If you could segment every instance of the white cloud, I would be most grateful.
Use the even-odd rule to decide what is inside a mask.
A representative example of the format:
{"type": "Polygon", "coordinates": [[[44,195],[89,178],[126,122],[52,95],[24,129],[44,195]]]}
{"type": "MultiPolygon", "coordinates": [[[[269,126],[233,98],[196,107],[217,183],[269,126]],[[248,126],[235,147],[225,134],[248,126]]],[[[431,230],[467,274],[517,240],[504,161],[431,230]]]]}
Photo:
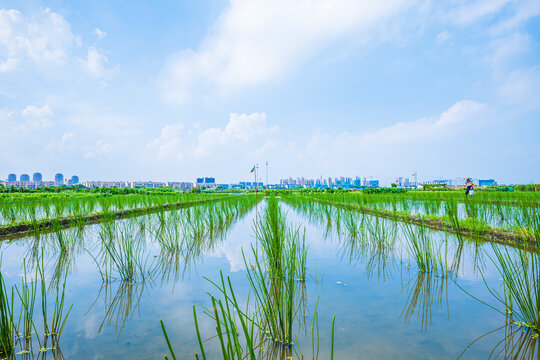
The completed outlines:
{"type": "Polygon", "coordinates": [[[18,65],[19,61],[15,58],[9,58],[5,60],[0,62],[0,73],[10,72],[11,71],[15,70],[18,65]]]}
{"type": "MultiPolygon", "coordinates": [[[[20,111],[0,111],[0,126],[3,130],[6,136],[28,135],[28,133],[53,127],[55,123],[52,119],[54,115],[48,104],[41,107],[30,105],[20,111]]],[[[4,141],[10,141],[7,137],[4,141]]]]}
{"type": "Polygon", "coordinates": [[[270,127],[266,125],[267,117],[265,113],[240,114],[232,113],[227,124],[224,128],[213,128],[201,129],[199,124],[195,123],[190,130],[184,132],[184,126],[180,123],[167,125],[161,129],[160,136],[148,142],[148,147],[157,150],[158,159],[175,158],[181,160],[189,160],[213,157],[233,157],[245,152],[252,153],[272,147],[272,142],[267,141],[280,130],[276,127],[270,127]]]}
{"type": "Polygon", "coordinates": [[[266,122],[267,118],[265,113],[240,114],[232,113],[229,122],[223,130],[219,128],[211,128],[204,131],[198,135],[198,141],[194,151],[194,157],[201,158],[213,154],[218,148],[241,144],[252,143],[263,135],[269,135],[277,130],[277,128],[270,128],[266,127],[266,122]]]}
{"type": "Polygon", "coordinates": [[[71,31],[70,24],[59,14],[47,9],[41,11],[31,16],[26,16],[17,10],[0,9],[0,56],[7,58],[0,61],[0,72],[14,71],[20,62],[27,60],[39,65],[49,64],[62,65],[66,62],[71,47],[74,41],[74,37],[71,31]]]}
{"type": "Polygon", "coordinates": [[[456,136],[476,131],[485,122],[490,111],[486,104],[468,100],[461,100],[436,117],[427,117],[369,131],[356,133],[346,132],[334,134],[317,131],[304,135],[289,133],[267,123],[267,116],[263,113],[241,114],[231,114],[228,124],[222,128],[200,128],[193,136],[189,136],[183,125],[179,123],[165,126],[158,137],[148,143],[148,147],[153,150],[160,160],[176,159],[184,163],[195,162],[204,159],[206,166],[216,166],[223,163],[224,158],[230,166],[238,170],[239,165],[270,157],[283,168],[302,168],[306,163],[308,168],[312,168],[314,163],[326,171],[345,169],[351,161],[367,163],[371,160],[391,159],[394,154],[404,154],[403,149],[418,146],[438,146],[441,141],[452,139],[456,136]]]}
{"type": "Polygon", "coordinates": [[[72,139],[75,135],[75,133],[73,132],[67,132],[65,133],[64,133],[61,139],[61,143],[66,143],[72,139]]]}
{"type": "Polygon", "coordinates": [[[85,152],[84,158],[92,158],[102,156],[107,156],[111,154],[113,150],[113,147],[111,143],[107,140],[102,138],[103,139],[98,139],[95,144],[96,145],[90,146],[90,147],[86,153],[85,152]]]}
{"type": "Polygon", "coordinates": [[[517,56],[527,52],[530,48],[530,35],[523,33],[515,32],[503,37],[491,41],[488,47],[488,53],[483,60],[497,70],[504,66],[508,61],[517,56]]]}
{"type": "Polygon", "coordinates": [[[197,51],[183,50],[170,58],[160,77],[160,81],[165,97],[170,101],[185,102],[198,92],[215,91],[225,93],[242,87],[275,81],[322,51],[344,36],[355,35],[382,25],[386,20],[415,1],[407,0],[391,0],[383,2],[376,2],[352,0],[302,0],[298,1],[278,0],[265,2],[248,0],[235,0],[212,27],[210,32],[202,42],[197,51]]]}
{"type": "Polygon", "coordinates": [[[148,145],[150,148],[154,148],[158,150],[158,158],[163,159],[175,155],[180,158],[185,150],[186,149],[182,149],[182,145],[183,141],[181,140],[183,127],[185,126],[181,123],[177,123],[164,126],[162,129],[159,137],[151,141],[148,145]]]}
{"type": "Polygon", "coordinates": [[[464,1],[462,6],[457,6],[448,12],[447,16],[451,21],[460,25],[466,25],[477,21],[484,17],[498,13],[500,11],[512,1],[510,0],[477,0],[475,1],[464,1]]]}
{"type": "Polygon", "coordinates": [[[537,108],[540,107],[540,67],[535,66],[530,68],[525,68],[516,70],[509,73],[499,91],[500,96],[505,100],[512,102],[519,103],[522,107],[525,106],[533,108],[537,108]]]}
{"type": "Polygon", "coordinates": [[[97,77],[107,78],[112,75],[112,70],[107,68],[108,58],[98,50],[92,47],[88,49],[87,59],[79,59],[79,61],[83,69],[84,69],[93,75],[97,77]]]}
{"type": "Polygon", "coordinates": [[[63,134],[60,140],[55,140],[50,142],[46,145],[46,149],[50,151],[56,150],[62,152],[60,151],[65,151],[69,149],[71,151],[74,146],[80,145],[80,142],[76,142],[76,132],[70,131],[63,134]]]}
{"type": "Polygon", "coordinates": [[[540,15],[540,2],[536,0],[522,0],[513,2],[514,7],[511,16],[505,17],[499,22],[495,25],[490,28],[490,32],[495,35],[503,34],[514,30],[519,27],[533,17],[540,15]]]}
{"type": "Polygon", "coordinates": [[[359,135],[359,142],[365,146],[373,146],[380,147],[384,145],[395,145],[416,143],[420,141],[433,141],[440,137],[450,135],[461,126],[462,131],[472,127],[473,123],[483,120],[483,116],[486,109],[486,105],[478,102],[467,100],[462,100],[452,106],[437,118],[424,118],[409,122],[402,122],[371,132],[359,135]]]}
{"type": "Polygon", "coordinates": [[[445,30],[436,35],[436,39],[437,43],[442,44],[448,41],[451,37],[451,36],[448,31],[445,30]]]}
{"type": "Polygon", "coordinates": [[[41,107],[39,107],[32,105],[27,106],[26,108],[21,111],[22,116],[37,117],[48,117],[53,115],[53,114],[48,104],[45,105],[41,107]]]}
{"type": "Polygon", "coordinates": [[[328,166],[335,165],[339,168],[345,168],[345,162],[350,161],[350,157],[343,154],[362,154],[361,162],[369,162],[368,158],[372,158],[382,161],[392,155],[403,154],[403,150],[412,146],[431,144],[435,144],[441,140],[451,138],[456,134],[472,131],[485,120],[488,113],[487,105],[469,100],[464,100],[456,103],[436,118],[424,118],[407,122],[400,122],[390,126],[367,132],[355,133],[344,132],[337,135],[317,132],[311,135],[305,145],[295,143],[293,153],[297,153],[299,159],[324,164],[328,166]]]}
{"type": "Polygon", "coordinates": [[[99,39],[100,39],[104,38],[107,34],[106,32],[98,28],[96,28],[95,27],[94,32],[99,39]]]}

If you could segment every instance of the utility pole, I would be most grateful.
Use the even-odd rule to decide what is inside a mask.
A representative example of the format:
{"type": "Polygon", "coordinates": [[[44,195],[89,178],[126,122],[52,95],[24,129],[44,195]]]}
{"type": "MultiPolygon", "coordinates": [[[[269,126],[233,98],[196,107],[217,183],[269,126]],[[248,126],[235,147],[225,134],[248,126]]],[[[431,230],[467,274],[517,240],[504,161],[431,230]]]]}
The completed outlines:
{"type": "Polygon", "coordinates": [[[266,160],[266,189],[268,189],[268,160],[266,160]]]}
{"type": "Polygon", "coordinates": [[[255,182],[256,192],[258,192],[258,171],[259,167],[258,162],[255,167],[256,168],[255,173],[255,178],[256,184],[255,182]]]}

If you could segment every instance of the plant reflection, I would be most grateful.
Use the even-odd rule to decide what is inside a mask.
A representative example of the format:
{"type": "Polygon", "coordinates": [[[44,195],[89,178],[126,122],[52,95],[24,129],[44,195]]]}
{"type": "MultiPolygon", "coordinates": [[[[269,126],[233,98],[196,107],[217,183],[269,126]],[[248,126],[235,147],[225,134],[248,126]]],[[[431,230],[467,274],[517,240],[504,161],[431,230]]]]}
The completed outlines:
{"type": "Polygon", "coordinates": [[[99,327],[98,333],[100,333],[105,325],[110,326],[114,324],[117,337],[119,337],[124,327],[133,317],[136,313],[140,318],[140,302],[145,290],[149,293],[148,288],[152,288],[153,282],[150,280],[139,283],[122,281],[110,282],[103,282],[95,301],[85,315],[89,313],[92,308],[98,303],[99,299],[103,296],[103,303],[105,310],[105,315],[99,327]]]}
{"type": "Polygon", "coordinates": [[[418,272],[416,277],[411,278],[407,283],[402,286],[401,293],[408,295],[403,309],[400,316],[404,319],[406,325],[409,323],[412,317],[416,314],[416,318],[420,320],[422,330],[427,331],[428,326],[432,323],[433,306],[437,310],[445,309],[449,318],[448,291],[448,277],[437,276],[431,273],[422,272],[418,272]]]}
{"type": "Polygon", "coordinates": [[[540,338],[538,333],[533,329],[521,326],[512,319],[511,315],[507,315],[505,325],[496,329],[486,333],[476,339],[459,355],[458,359],[462,358],[470,348],[471,348],[478,342],[485,338],[498,335],[503,337],[494,347],[490,353],[488,359],[517,359],[534,360],[540,359],[540,338]]]}

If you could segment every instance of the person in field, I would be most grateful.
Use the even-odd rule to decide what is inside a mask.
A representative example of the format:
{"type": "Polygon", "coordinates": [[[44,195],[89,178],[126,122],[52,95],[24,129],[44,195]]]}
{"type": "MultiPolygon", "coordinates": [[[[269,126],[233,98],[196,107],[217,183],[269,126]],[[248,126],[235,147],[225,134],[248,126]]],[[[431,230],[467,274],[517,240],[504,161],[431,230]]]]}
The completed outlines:
{"type": "Polygon", "coordinates": [[[474,185],[470,177],[466,178],[466,191],[465,193],[467,199],[470,194],[471,197],[474,193],[474,185]]]}

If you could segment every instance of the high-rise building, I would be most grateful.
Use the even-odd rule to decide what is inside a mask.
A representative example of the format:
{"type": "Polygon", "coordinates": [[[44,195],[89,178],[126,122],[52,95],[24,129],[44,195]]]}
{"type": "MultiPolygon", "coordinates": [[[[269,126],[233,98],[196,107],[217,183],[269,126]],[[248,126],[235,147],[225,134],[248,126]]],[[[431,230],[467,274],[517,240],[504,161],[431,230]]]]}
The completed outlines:
{"type": "Polygon", "coordinates": [[[20,177],[20,181],[30,181],[30,176],[27,174],[21,174],[20,177]]]}
{"type": "Polygon", "coordinates": [[[16,181],[17,177],[16,174],[10,173],[12,174],[8,174],[7,182],[8,181],[12,182],[16,181]]]}
{"type": "Polygon", "coordinates": [[[38,172],[35,172],[32,177],[32,180],[35,181],[42,181],[42,174],[38,172]]]}
{"type": "Polygon", "coordinates": [[[75,175],[73,175],[68,181],[68,185],[75,185],[79,183],[79,177],[75,175]]]}
{"type": "Polygon", "coordinates": [[[55,174],[55,182],[59,183],[63,183],[64,179],[64,175],[62,173],[59,173],[55,174]]]}
{"type": "Polygon", "coordinates": [[[199,187],[205,186],[207,188],[215,188],[216,186],[215,178],[213,177],[203,177],[199,178],[196,178],[196,186],[199,187]]]}
{"type": "Polygon", "coordinates": [[[493,179],[489,179],[487,180],[478,180],[478,186],[493,186],[497,185],[497,182],[493,179]]]}
{"type": "Polygon", "coordinates": [[[453,178],[452,181],[451,186],[455,187],[464,186],[465,186],[466,180],[465,182],[465,178],[459,177],[455,177],[457,178],[453,178]]]}

